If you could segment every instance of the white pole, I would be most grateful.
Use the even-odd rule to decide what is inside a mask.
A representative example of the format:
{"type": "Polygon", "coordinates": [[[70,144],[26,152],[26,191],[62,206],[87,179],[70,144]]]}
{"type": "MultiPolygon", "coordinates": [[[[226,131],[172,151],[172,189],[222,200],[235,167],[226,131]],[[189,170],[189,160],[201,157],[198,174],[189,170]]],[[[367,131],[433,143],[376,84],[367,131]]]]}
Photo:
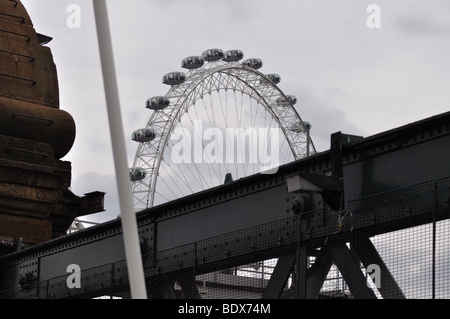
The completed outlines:
{"type": "Polygon", "coordinates": [[[147,295],[145,287],[144,273],[143,268],[139,241],[136,218],[133,207],[133,200],[124,138],[115,68],[106,2],[105,0],[93,0],[100,54],[103,76],[112,145],[120,204],[122,226],[126,258],[130,283],[131,297],[134,299],[146,299],[147,295]]]}

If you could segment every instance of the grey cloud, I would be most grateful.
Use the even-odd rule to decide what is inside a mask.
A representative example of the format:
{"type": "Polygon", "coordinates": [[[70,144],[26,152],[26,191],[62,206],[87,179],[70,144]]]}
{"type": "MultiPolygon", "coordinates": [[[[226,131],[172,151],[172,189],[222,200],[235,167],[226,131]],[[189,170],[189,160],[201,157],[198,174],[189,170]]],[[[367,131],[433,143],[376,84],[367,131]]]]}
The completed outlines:
{"type": "MultiPolygon", "coordinates": [[[[311,136],[318,152],[330,149],[330,138],[331,134],[340,131],[347,134],[357,135],[361,134],[360,129],[355,125],[347,120],[345,112],[336,106],[332,98],[326,97],[331,94],[324,91],[316,92],[307,88],[297,88],[295,96],[299,99],[297,110],[302,120],[310,122],[312,126],[311,132],[311,136]]],[[[332,94],[344,94],[341,92],[337,91],[332,94]]]]}
{"type": "Polygon", "coordinates": [[[398,30],[404,34],[415,36],[433,36],[446,35],[450,34],[450,24],[446,21],[441,21],[436,18],[424,16],[398,14],[394,16],[393,24],[398,30]]]}

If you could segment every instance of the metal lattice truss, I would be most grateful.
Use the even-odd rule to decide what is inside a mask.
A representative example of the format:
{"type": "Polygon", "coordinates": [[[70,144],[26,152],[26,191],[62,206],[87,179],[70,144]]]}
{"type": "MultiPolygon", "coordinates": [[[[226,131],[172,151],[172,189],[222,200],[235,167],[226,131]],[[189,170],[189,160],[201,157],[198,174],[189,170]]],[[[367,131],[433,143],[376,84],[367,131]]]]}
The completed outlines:
{"type": "Polygon", "coordinates": [[[133,165],[134,168],[140,168],[146,170],[146,176],[141,180],[132,182],[132,190],[136,210],[144,209],[153,206],[156,186],[165,148],[167,147],[171,134],[176,126],[191,107],[208,95],[223,90],[233,90],[247,96],[265,109],[277,123],[287,142],[295,160],[299,159],[316,152],[308,132],[309,128],[302,120],[289,99],[269,78],[255,69],[236,62],[215,61],[206,63],[202,68],[190,70],[186,73],[186,80],[181,84],[171,86],[165,97],[170,100],[169,106],[153,112],[146,127],[153,129],[156,133],[156,138],[149,142],[141,142],[138,147],[133,165]]]}

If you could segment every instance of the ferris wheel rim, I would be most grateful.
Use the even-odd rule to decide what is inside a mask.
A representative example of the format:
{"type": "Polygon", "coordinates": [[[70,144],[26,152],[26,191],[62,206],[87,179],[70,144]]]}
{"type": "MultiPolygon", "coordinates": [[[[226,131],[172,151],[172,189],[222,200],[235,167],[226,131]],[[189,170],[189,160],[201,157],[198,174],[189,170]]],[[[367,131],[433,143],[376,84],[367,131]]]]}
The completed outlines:
{"type": "MultiPolygon", "coordinates": [[[[189,105],[189,99],[199,87],[209,80],[216,74],[233,77],[252,93],[256,93],[263,102],[261,104],[270,114],[276,121],[283,132],[285,138],[289,144],[289,148],[294,156],[294,159],[298,159],[299,154],[294,150],[288,132],[289,128],[283,123],[278,115],[274,113],[273,106],[266,100],[266,96],[260,94],[259,87],[252,86],[252,83],[247,82],[248,77],[244,80],[232,72],[249,74],[256,77],[261,82],[264,78],[264,82],[265,87],[269,86],[272,91],[276,91],[278,95],[285,98],[288,102],[283,108],[288,109],[292,112],[295,119],[300,121],[301,125],[305,127],[304,123],[297,111],[280,88],[262,73],[255,69],[236,62],[225,62],[217,61],[208,63],[207,66],[199,69],[190,70],[186,75],[186,81],[181,84],[172,86],[164,96],[169,99],[176,98],[175,103],[171,103],[171,107],[168,112],[164,113],[164,110],[154,111],[147,123],[146,127],[153,127],[154,121],[156,117],[165,114],[169,119],[164,126],[162,136],[157,145],[155,153],[149,161],[143,160],[141,150],[146,143],[140,143],[134,159],[133,166],[138,166],[138,162],[144,162],[144,166],[149,173],[148,182],[141,193],[147,193],[146,203],[144,203],[146,208],[153,206],[160,166],[163,160],[164,151],[167,146],[170,135],[177,123],[176,120],[186,114],[189,108],[206,95],[221,90],[237,90],[243,94],[247,94],[250,98],[255,98],[251,94],[235,87],[220,86],[221,82],[215,82],[216,86],[211,85],[209,89],[196,96],[193,104],[189,105]]],[[[315,154],[315,148],[310,138],[310,143],[315,154]]],[[[134,183],[144,183],[140,181],[134,183]]]]}

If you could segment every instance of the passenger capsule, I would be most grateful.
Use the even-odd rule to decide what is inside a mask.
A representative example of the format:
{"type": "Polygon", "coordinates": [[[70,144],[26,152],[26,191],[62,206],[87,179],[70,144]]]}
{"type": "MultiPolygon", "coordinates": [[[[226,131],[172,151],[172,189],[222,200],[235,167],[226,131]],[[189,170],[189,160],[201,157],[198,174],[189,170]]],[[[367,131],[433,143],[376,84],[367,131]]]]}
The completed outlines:
{"type": "Polygon", "coordinates": [[[216,61],[222,59],[224,56],[223,51],[220,49],[210,49],[205,51],[204,51],[201,56],[205,61],[216,61]]]}
{"type": "Polygon", "coordinates": [[[198,56],[189,56],[191,57],[184,58],[181,63],[181,67],[188,69],[196,69],[204,65],[204,60],[202,57],[198,56]]]}
{"type": "Polygon", "coordinates": [[[250,67],[254,69],[258,69],[262,67],[263,63],[261,59],[255,58],[251,58],[253,59],[249,59],[242,61],[242,64],[245,66],[250,67]]]}
{"type": "Polygon", "coordinates": [[[170,102],[169,99],[164,96],[154,96],[156,97],[149,98],[146,102],[146,108],[148,108],[152,110],[159,110],[163,109],[168,106],[169,106],[170,102]]]}
{"type": "Polygon", "coordinates": [[[312,126],[311,126],[310,122],[306,121],[304,121],[303,124],[303,126],[301,122],[297,122],[290,127],[289,126],[289,130],[296,132],[305,132],[310,130],[312,126]]]}
{"type": "Polygon", "coordinates": [[[164,76],[162,80],[163,83],[171,86],[181,84],[186,81],[186,75],[182,72],[171,72],[164,75],[164,76]]]}
{"type": "Polygon", "coordinates": [[[130,168],[129,171],[131,181],[134,182],[139,181],[145,178],[147,174],[145,170],[142,168],[130,168]]]}
{"type": "Polygon", "coordinates": [[[281,77],[277,74],[267,74],[266,77],[271,81],[276,84],[280,83],[281,79],[281,77]]]}
{"type": "Polygon", "coordinates": [[[151,141],[156,138],[156,131],[150,128],[142,128],[144,129],[139,129],[133,132],[132,135],[132,140],[138,142],[147,142],[151,141]]]}
{"type": "Polygon", "coordinates": [[[285,104],[289,102],[291,105],[295,105],[297,102],[297,98],[293,95],[286,95],[286,99],[285,97],[280,97],[275,101],[279,104],[285,104]]]}
{"type": "Polygon", "coordinates": [[[241,50],[229,50],[224,53],[224,56],[222,60],[228,62],[232,62],[241,60],[243,58],[244,54],[241,50]]]}
{"type": "Polygon", "coordinates": [[[289,130],[295,132],[301,132],[304,128],[301,124],[301,122],[297,122],[295,123],[289,127],[289,130]]]}
{"type": "Polygon", "coordinates": [[[306,121],[304,121],[305,128],[309,131],[310,129],[311,131],[312,126],[310,122],[306,121]]]}

